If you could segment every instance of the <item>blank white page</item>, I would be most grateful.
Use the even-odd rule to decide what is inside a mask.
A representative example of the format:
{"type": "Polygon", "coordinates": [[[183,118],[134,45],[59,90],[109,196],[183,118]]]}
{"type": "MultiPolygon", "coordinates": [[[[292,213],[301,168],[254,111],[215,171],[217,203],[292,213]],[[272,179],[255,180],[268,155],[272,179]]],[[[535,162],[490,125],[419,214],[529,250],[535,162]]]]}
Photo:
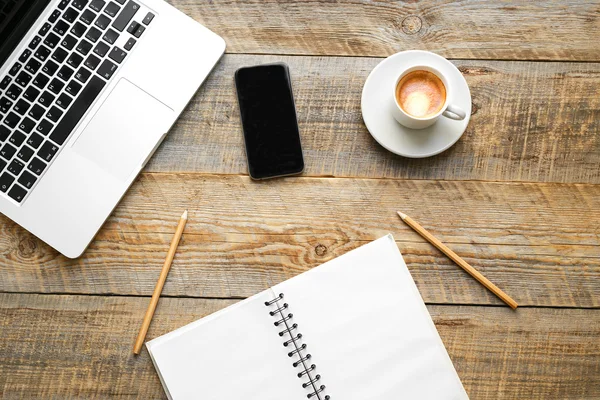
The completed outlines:
{"type": "Polygon", "coordinates": [[[412,278],[391,235],[387,236],[354,250],[323,265],[280,284],[272,289],[277,293],[282,293],[302,337],[300,341],[308,346],[305,353],[312,354],[308,365],[317,365],[311,376],[321,375],[316,387],[324,384],[327,388],[317,400],[324,400],[326,395],[330,395],[332,400],[463,399],[469,399],[463,387],[412,278]]]}
{"type": "Polygon", "coordinates": [[[173,400],[193,399],[212,400],[279,400],[283,399],[300,400],[306,399],[306,391],[298,383],[298,379],[292,372],[291,361],[287,355],[288,349],[284,348],[282,339],[278,334],[282,327],[274,327],[274,320],[264,302],[274,298],[273,292],[268,290],[147,343],[148,349],[168,397],[173,400]]]}

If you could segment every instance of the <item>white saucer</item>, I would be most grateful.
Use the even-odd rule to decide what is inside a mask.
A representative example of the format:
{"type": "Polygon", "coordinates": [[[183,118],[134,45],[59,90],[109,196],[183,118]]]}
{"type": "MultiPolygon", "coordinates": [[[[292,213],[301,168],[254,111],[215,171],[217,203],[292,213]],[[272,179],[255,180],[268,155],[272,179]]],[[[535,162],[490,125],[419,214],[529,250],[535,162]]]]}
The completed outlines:
{"type": "Polygon", "coordinates": [[[405,157],[420,158],[436,155],[446,150],[455,144],[465,131],[470,119],[471,109],[471,95],[466,81],[458,69],[446,59],[433,53],[415,50],[396,53],[379,63],[370,74],[365,83],[362,94],[361,104],[363,119],[367,128],[373,137],[381,146],[394,153],[405,157]],[[395,120],[390,111],[390,107],[394,107],[394,87],[395,81],[401,72],[408,67],[420,64],[429,64],[444,74],[447,78],[453,91],[448,103],[459,105],[466,113],[466,118],[460,122],[441,116],[436,123],[425,129],[415,130],[404,127],[395,120]]]}

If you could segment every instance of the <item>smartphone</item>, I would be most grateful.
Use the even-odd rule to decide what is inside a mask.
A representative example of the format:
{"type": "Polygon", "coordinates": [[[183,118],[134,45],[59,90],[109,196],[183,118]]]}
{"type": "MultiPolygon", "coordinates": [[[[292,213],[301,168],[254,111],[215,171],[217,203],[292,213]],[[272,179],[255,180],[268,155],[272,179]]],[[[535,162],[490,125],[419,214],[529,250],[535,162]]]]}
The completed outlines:
{"type": "Polygon", "coordinates": [[[304,170],[304,162],[289,69],[285,63],[270,64],[239,68],[235,74],[235,82],[240,110],[250,177],[257,180],[299,174],[304,170]]]}

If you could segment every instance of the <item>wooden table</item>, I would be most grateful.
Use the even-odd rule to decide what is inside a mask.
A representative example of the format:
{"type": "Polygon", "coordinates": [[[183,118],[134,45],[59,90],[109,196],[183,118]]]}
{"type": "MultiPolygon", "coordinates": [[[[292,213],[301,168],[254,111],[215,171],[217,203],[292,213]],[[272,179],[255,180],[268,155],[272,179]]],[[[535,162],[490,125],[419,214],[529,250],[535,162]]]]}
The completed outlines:
{"type": "Polygon", "coordinates": [[[139,358],[132,355],[132,346],[181,212],[189,208],[190,219],[147,338],[154,338],[307,270],[389,232],[393,233],[471,399],[600,398],[600,3],[596,1],[424,1],[360,0],[348,1],[302,0],[237,1],[171,0],[176,7],[226,38],[227,53],[188,107],[164,143],[81,259],[68,260],[5,217],[0,216],[0,398],[165,398],[146,349],[139,358]],[[382,58],[405,49],[428,49],[451,59],[468,80],[473,98],[472,118],[466,133],[455,146],[437,157],[412,161],[389,153],[372,140],[362,121],[359,98],[366,77],[382,58]],[[237,67],[281,60],[290,65],[307,167],[304,176],[258,183],[249,180],[234,89],[233,74],[237,67]],[[518,301],[520,308],[513,312],[399,220],[396,209],[407,212],[518,301]]]}

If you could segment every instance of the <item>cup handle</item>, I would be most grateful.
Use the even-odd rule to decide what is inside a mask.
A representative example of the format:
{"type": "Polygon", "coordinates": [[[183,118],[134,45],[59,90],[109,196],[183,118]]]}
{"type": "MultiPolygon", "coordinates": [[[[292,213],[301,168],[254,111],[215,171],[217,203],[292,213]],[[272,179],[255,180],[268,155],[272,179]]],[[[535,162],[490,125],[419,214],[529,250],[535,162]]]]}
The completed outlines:
{"type": "Polygon", "coordinates": [[[455,120],[462,120],[466,118],[466,114],[464,110],[457,106],[450,104],[443,113],[442,115],[443,115],[448,118],[455,120]]]}

